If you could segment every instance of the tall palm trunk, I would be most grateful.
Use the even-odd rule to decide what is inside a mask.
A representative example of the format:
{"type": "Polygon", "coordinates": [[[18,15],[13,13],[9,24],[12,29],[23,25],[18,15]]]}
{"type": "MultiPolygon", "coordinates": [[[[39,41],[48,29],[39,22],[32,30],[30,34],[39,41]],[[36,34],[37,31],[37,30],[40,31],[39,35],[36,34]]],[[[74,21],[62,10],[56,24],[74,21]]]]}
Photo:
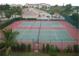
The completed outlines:
{"type": "Polygon", "coordinates": [[[6,50],[6,54],[5,52],[6,56],[9,56],[11,51],[11,47],[8,47],[6,50]]]}

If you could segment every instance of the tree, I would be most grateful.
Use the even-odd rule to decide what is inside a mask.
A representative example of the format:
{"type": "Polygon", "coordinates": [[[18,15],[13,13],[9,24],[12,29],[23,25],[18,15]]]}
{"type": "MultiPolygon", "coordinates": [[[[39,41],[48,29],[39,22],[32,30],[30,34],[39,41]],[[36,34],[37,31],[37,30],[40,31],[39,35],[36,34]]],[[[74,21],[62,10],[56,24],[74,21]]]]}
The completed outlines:
{"type": "Polygon", "coordinates": [[[47,10],[48,13],[53,14],[53,6],[52,6],[48,9],[50,10],[47,10]]]}
{"type": "Polygon", "coordinates": [[[12,12],[11,14],[12,10],[10,8],[9,10],[5,10],[5,16],[6,18],[10,18],[12,16],[12,12]]]}
{"type": "Polygon", "coordinates": [[[22,13],[22,9],[19,7],[17,7],[17,15],[20,15],[21,17],[22,13]]]}
{"type": "Polygon", "coordinates": [[[56,13],[60,13],[60,9],[58,5],[55,5],[53,9],[53,12],[56,13]]]}
{"type": "Polygon", "coordinates": [[[42,52],[45,52],[45,45],[43,43],[42,52]]]}
{"type": "Polygon", "coordinates": [[[77,45],[75,45],[74,44],[73,49],[75,53],[79,53],[79,46],[77,45]]]}
{"type": "Polygon", "coordinates": [[[11,7],[11,14],[15,16],[16,19],[16,15],[17,15],[21,16],[22,14],[22,8],[18,7],[11,7]]]}
{"type": "Polygon", "coordinates": [[[62,14],[62,12],[64,8],[62,6],[54,5],[56,6],[51,6],[47,12],[51,14],[57,13],[62,14]]]}
{"type": "Polygon", "coordinates": [[[73,9],[72,11],[72,5],[71,4],[67,4],[64,8],[65,9],[61,12],[64,12],[61,14],[69,16],[71,14],[72,14],[73,9]]]}
{"type": "Polygon", "coordinates": [[[49,44],[47,44],[46,47],[46,52],[48,53],[50,48],[49,44]]]}
{"type": "Polygon", "coordinates": [[[4,10],[3,11],[10,9],[10,5],[6,4],[4,5],[0,5],[0,10],[4,10]]]}
{"type": "Polygon", "coordinates": [[[17,15],[21,16],[22,12],[22,8],[17,6],[18,7],[14,6],[13,7],[7,4],[5,5],[0,5],[0,14],[1,16],[4,12],[4,16],[7,18],[9,18],[13,16],[14,14],[15,16],[16,18],[16,14],[17,15]]]}
{"type": "Polygon", "coordinates": [[[3,29],[3,31],[5,37],[4,42],[6,49],[6,50],[5,54],[8,55],[10,54],[11,48],[14,44],[15,46],[16,41],[15,38],[18,33],[16,32],[12,32],[12,30],[5,31],[3,29]]]}
{"type": "Polygon", "coordinates": [[[1,16],[3,16],[4,13],[5,17],[10,18],[11,16],[11,14],[10,5],[6,4],[7,5],[0,5],[1,16]]]}

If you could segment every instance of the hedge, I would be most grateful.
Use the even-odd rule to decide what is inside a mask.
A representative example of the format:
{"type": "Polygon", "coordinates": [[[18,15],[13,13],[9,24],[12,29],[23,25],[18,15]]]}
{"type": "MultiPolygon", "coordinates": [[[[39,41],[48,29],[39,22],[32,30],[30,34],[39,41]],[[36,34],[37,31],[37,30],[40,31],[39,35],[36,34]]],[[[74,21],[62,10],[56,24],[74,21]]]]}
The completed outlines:
{"type": "Polygon", "coordinates": [[[19,18],[14,18],[6,21],[2,24],[0,25],[0,29],[2,29],[14,22],[16,21],[25,20],[38,20],[35,18],[25,18],[17,17],[19,18]]]}

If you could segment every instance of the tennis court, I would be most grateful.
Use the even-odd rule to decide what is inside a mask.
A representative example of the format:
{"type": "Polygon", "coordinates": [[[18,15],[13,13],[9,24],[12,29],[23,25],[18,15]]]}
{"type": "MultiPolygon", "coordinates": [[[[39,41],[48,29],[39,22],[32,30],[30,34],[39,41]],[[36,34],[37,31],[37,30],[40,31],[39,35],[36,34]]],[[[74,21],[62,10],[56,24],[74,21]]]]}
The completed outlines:
{"type": "Polygon", "coordinates": [[[39,42],[52,42],[56,44],[57,43],[59,45],[58,43],[64,42],[65,43],[75,43],[76,39],[78,39],[76,36],[76,32],[74,28],[70,25],[68,25],[70,24],[64,21],[16,21],[18,22],[14,22],[11,26],[14,32],[15,31],[19,32],[19,33],[16,38],[18,40],[30,41],[37,42],[39,39],[39,42]]]}

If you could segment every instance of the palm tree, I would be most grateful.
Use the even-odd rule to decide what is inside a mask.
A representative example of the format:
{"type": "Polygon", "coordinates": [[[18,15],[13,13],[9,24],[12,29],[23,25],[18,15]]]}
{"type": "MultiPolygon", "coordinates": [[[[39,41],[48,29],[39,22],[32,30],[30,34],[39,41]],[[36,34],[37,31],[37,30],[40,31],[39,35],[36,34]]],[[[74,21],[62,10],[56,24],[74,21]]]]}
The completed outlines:
{"type": "Polygon", "coordinates": [[[15,45],[16,41],[15,38],[18,33],[17,32],[13,32],[12,30],[5,31],[3,30],[4,35],[5,37],[4,42],[6,49],[6,50],[5,54],[8,55],[9,55],[10,51],[11,51],[11,47],[15,45]]]}

